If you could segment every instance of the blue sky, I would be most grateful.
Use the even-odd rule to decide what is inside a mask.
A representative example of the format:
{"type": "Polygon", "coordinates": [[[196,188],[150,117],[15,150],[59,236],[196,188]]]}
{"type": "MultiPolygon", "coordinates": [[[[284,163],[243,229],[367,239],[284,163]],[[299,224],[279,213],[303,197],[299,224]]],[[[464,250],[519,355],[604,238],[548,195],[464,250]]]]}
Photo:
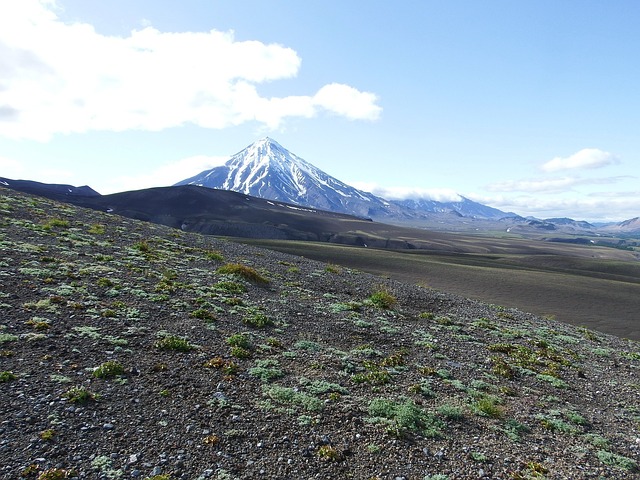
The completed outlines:
{"type": "Polygon", "coordinates": [[[258,139],[269,135],[289,150],[342,181],[386,197],[422,196],[444,200],[459,194],[503,210],[540,217],[563,216],[594,221],[627,219],[640,215],[640,29],[640,1],[540,0],[434,1],[322,0],[161,0],[0,0],[0,176],[89,186],[103,193],[172,184],[213,166],[258,139]]]}

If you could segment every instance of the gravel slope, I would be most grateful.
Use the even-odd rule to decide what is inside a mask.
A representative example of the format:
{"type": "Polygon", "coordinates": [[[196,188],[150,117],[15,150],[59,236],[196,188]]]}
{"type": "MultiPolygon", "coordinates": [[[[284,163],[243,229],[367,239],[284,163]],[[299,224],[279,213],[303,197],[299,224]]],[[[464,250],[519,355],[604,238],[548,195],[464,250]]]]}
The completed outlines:
{"type": "Polygon", "coordinates": [[[265,478],[318,479],[639,478],[640,436],[640,344],[523,313],[300,258],[65,205],[0,188],[0,477],[36,479],[78,478],[229,479],[265,478]]]}

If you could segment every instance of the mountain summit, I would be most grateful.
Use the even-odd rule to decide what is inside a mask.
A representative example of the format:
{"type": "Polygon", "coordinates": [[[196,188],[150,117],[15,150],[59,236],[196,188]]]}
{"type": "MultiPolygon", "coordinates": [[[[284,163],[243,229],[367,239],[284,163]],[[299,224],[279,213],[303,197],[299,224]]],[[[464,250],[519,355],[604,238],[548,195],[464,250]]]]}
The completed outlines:
{"type": "Polygon", "coordinates": [[[498,210],[472,201],[463,197],[457,202],[443,202],[427,199],[388,200],[352,187],[329,175],[286,149],[268,136],[257,141],[231,157],[223,166],[216,167],[179,182],[174,185],[196,185],[217,189],[233,191],[265,199],[284,202],[322,210],[368,218],[387,223],[422,226],[461,225],[460,218],[496,220],[510,215],[498,210]]]}
{"type": "Polygon", "coordinates": [[[363,217],[378,217],[396,213],[394,207],[384,200],[374,195],[354,188],[332,177],[286,149],[268,136],[257,141],[234,155],[222,166],[218,166],[175,184],[178,185],[197,185],[211,188],[235,191],[253,196],[363,217]]]}

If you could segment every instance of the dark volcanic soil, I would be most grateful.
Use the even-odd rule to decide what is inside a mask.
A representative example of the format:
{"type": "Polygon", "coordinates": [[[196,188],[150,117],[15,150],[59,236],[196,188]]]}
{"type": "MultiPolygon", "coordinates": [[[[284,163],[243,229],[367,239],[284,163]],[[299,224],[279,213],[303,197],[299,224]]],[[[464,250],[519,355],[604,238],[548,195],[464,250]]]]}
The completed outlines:
{"type": "Polygon", "coordinates": [[[245,479],[413,479],[637,478],[640,452],[640,349],[638,343],[424,288],[386,280],[356,271],[83,209],[2,189],[0,198],[0,478],[52,479],[64,478],[245,479]]]}

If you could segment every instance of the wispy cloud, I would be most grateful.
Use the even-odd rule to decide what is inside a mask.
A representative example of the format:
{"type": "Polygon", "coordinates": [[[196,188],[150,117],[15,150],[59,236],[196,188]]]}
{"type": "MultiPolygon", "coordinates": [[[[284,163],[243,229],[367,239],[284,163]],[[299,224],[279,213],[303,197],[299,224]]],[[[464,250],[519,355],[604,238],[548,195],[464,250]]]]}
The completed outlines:
{"type": "Polygon", "coordinates": [[[98,186],[96,189],[104,194],[162,186],[170,186],[180,181],[217,166],[223,165],[230,157],[225,157],[197,155],[162,165],[152,170],[139,175],[117,176],[110,180],[102,186],[98,186]]]}
{"type": "Polygon", "coordinates": [[[134,129],[155,131],[187,124],[216,129],[254,121],[275,129],[288,117],[313,117],[325,112],[356,120],[376,120],[381,112],[376,95],[342,84],[319,85],[317,91],[308,95],[267,98],[261,96],[257,88],[261,83],[296,77],[302,61],[294,50],[278,44],[265,44],[259,41],[236,41],[232,32],[221,31],[166,33],[149,26],[133,31],[126,38],[99,34],[90,24],[80,23],[66,24],[56,16],[53,1],[22,0],[18,2],[0,2],[0,136],[46,140],[56,133],[70,133],[100,130],[120,131],[134,129]]]}
{"type": "Polygon", "coordinates": [[[594,148],[585,148],[567,157],[556,157],[542,165],[541,169],[546,172],[553,172],[565,170],[569,170],[590,169],[599,168],[614,164],[619,163],[619,158],[610,153],[594,148]]]}
{"type": "Polygon", "coordinates": [[[427,200],[432,200],[444,202],[452,202],[461,201],[462,197],[453,190],[444,188],[430,189],[411,187],[388,187],[379,185],[374,183],[358,182],[352,182],[349,184],[360,190],[372,193],[388,200],[420,199],[427,200]]]}
{"type": "Polygon", "coordinates": [[[16,179],[23,179],[23,175],[27,173],[25,168],[22,167],[21,163],[14,159],[9,158],[5,157],[0,157],[0,175],[7,178],[16,179]]]}
{"type": "Polygon", "coordinates": [[[640,197],[637,192],[628,192],[622,195],[614,194],[610,195],[598,193],[593,195],[565,197],[551,197],[532,195],[501,196],[469,195],[471,199],[505,211],[513,211],[523,216],[532,216],[540,218],[559,217],[569,217],[577,220],[598,221],[620,221],[636,217],[640,211],[640,197]]]}
{"type": "Polygon", "coordinates": [[[574,176],[575,177],[566,177],[546,178],[515,180],[510,180],[494,183],[487,186],[487,190],[495,192],[519,192],[542,193],[558,193],[570,191],[577,186],[613,184],[631,177],[625,176],[594,178],[586,178],[574,176]]]}

